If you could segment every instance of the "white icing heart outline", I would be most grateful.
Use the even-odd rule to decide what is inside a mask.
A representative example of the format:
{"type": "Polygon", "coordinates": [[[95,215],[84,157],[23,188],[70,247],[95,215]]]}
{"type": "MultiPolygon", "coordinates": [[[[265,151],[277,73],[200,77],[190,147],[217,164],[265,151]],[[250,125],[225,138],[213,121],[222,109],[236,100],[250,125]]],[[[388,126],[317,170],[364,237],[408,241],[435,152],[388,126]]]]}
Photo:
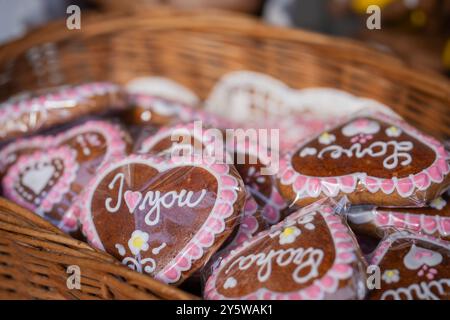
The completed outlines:
{"type": "Polygon", "coordinates": [[[155,278],[166,283],[175,283],[180,280],[183,272],[191,269],[193,262],[203,257],[205,249],[209,248],[214,244],[215,236],[223,232],[226,226],[226,220],[234,214],[234,205],[238,198],[236,188],[239,187],[244,190],[242,183],[229,173],[230,168],[228,165],[216,163],[211,159],[204,157],[188,160],[190,159],[172,157],[168,159],[156,156],[146,155],[131,155],[126,158],[107,164],[100,168],[96,177],[91,182],[81,196],[82,200],[78,207],[77,214],[82,224],[82,228],[84,233],[92,245],[100,249],[105,250],[92,219],[91,205],[93,196],[98,186],[103,180],[108,173],[119,167],[134,163],[147,165],[161,173],[178,167],[195,166],[206,170],[216,178],[218,187],[216,201],[208,217],[193,237],[183,249],[161,270],[155,276],[155,278]],[[228,200],[220,194],[233,193],[233,200],[228,200]],[[228,206],[228,210],[222,213],[224,206],[228,206]],[[220,228],[214,227],[219,220],[220,228]],[[208,238],[211,240],[205,243],[203,240],[208,238]]]}
{"type": "Polygon", "coordinates": [[[430,243],[448,250],[450,251],[449,242],[430,236],[416,233],[398,231],[398,232],[389,235],[386,239],[382,241],[371,255],[370,263],[375,265],[379,265],[383,258],[390,248],[395,241],[400,240],[407,240],[413,242],[417,240],[430,243]]]}
{"type": "MultiPolygon", "coordinates": [[[[218,300],[231,300],[235,299],[248,300],[266,300],[279,299],[286,300],[315,299],[319,300],[324,298],[325,294],[332,294],[336,292],[339,285],[339,281],[348,279],[353,276],[353,267],[351,264],[355,261],[357,254],[357,249],[353,237],[349,228],[343,224],[341,218],[334,214],[331,207],[326,206],[318,207],[314,204],[289,216],[283,221],[267,230],[260,233],[250,240],[245,242],[234,250],[225,258],[220,262],[219,266],[215,268],[213,273],[206,282],[204,293],[205,299],[218,300]],[[243,296],[229,298],[224,296],[217,291],[216,286],[217,279],[222,267],[253,243],[258,241],[263,238],[268,237],[275,231],[280,230],[283,226],[288,225],[290,221],[294,221],[312,209],[312,208],[324,218],[332,239],[335,251],[335,260],[322,278],[314,280],[313,284],[306,288],[297,291],[284,293],[274,292],[262,287],[251,293],[243,296]],[[312,296],[309,290],[313,288],[317,290],[316,296],[312,296]],[[322,284],[322,280],[333,282],[331,286],[322,284]]],[[[277,237],[271,241],[278,241],[277,237]]]]}
{"type": "Polygon", "coordinates": [[[25,172],[22,177],[22,184],[33,191],[36,196],[41,193],[47,185],[55,173],[55,169],[53,165],[48,165],[47,163],[43,166],[44,168],[37,169],[37,168],[30,169],[25,172]]]}
{"type": "Polygon", "coordinates": [[[433,267],[441,263],[443,259],[442,255],[438,252],[433,251],[425,248],[419,247],[413,244],[408,252],[405,256],[403,260],[405,267],[411,270],[415,270],[419,269],[422,265],[426,265],[430,267],[433,267]],[[425,253],[430,256],[427,257],[417,257],[417,254],[421,254],[425,253]]]}
{"type": "Polygon", "coordinates": [[[434,183],[441,183],[450,171],[450,164],[446,161],[450,156],[442,144],[433,138],[422,133],[402,120],[392,117],[380,112],[365,111],[352,115],[345,121],[340,121],[326,131],[330,132],[347,122],[359,117],[368,117],[385,122],[387,124],[394,125],[430,148],[435,153],[436,157],[435,161],[428,167],[417,173],[400,179],[394,177],[390,179],[386,179],[370,176],[365,172],[360,172],[352,173],[340,176],[326,177],[321,177],[304,175],[296,171],[293,167],[291,160],[294,154],[317,138],[321,134],[301,142],[293,151],[287,152],[284,159],[280,163],[280,171],[278,175],[279,180],[282,185],[290,186],[293,192],[297,195],[297,199],[310,198],[317,198],[322,195],[329,197],[336,197],[340,192],[347,193],[353,193],[356,189],[362,186],[371,193],[375,193],[381,191],[385,194],[390,194],[395,191],[399,195],[404,198],[408,198],[417,190],[426,190],[434,183]],[[426,185],[421,185],[416,182],[422,177],[426,177],[426,185]],[[405,191],[400,190],[403,185],[410,185],[409,189],[405,191]],[[385,186],[386,181],[392,186],[392,189],[385,186]]]}
{"type": "MultiPolygon", "coordinates": [[[[99,167],[107,163],[111,158],[123,156],[127,153],[127,145],[120,127],[107,121],[97,120],[91,120],[86,122],[54,136],[47,135],[36,136],[29,138],[20,138],[9,144],[4,148],[0,150],[0,172],[3,171],[17,159],[13,155],[20,150],[29,148],[34,149],[39,149],[36,151],[41,151],[58,147],[63,146],[65,141],[72,139],[76,136],[86,133],[96,133],[102,136],[106,140],[107,149],[102,162],[99,167]]],[[[64,231],[70,231],[77,228],[77,220],[75,212],[78,200],[77,196],[71,205],[64,215],[58,227],[64,231]]],[[[106,92],[110,92],[107,90],[113,90],[113,86],[109,89],[105,88],[106,92]]],[[[101,90],[101,84],[97,90],[101,90]]],[[[33,210],[31,207],[26,208],[33,210]]]]}
{"type": "Polygon", "coordinates": [[[3,188],[6,195],[15,202],[43,216],[45,212],[49,212],[55,204],[60,202],[63,196],[70,191],[71,184],[75,180],[79,167],[78,163],[76,161],[76,151],[67,146],[59,146],[61,147],[51,149],[44,151],[36,151],[28,155],[22,155],[14,165],[10,167],[6,175],[2,181],[3,188]],[[64,170],[62,175],[52,187],[48,193],[43,199],[39,206],[36,205],[27,201],[15,190],[14,186],[19,178],[21,172],[28,169],[29,165],[33,165],[37,162],[50,162],[56,158],[63,160],[64,170]]]}

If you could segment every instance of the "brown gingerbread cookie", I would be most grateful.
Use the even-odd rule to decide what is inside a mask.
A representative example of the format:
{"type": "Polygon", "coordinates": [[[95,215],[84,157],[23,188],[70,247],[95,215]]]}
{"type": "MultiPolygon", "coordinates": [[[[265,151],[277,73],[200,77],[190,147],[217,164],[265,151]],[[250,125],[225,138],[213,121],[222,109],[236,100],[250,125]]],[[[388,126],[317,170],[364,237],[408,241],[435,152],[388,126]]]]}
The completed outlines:
{"type": "Polygon", "coordinates": [[[294,151],[287,154],[283,162],[279,177],[279,189],[286,199],[300,205],[306,205],[321,197],[336,197],[347,196],[352,204],[371,204],[379,206],[423,206],[443,192],[450,184],[449,154],[441,143],[430,137],[425,135],[402,121],[382,113],[368,112],[352,116],[346,122],[303,142],[294,151]]]}
{"type": "Polygon", "coordinates": [[[418,208],[362,208],[356,212],[349,212],[348,219],[352,229],[372,236],[381,237],[387,232],[405,229],[443,239],[444,240],[450,240],[450,198],[448,192],[437,198],[430,202],[428,207],[418,208]]]}
{"type": "Polygon", "coordinates": [[[0,171],[5,175],[2,179],[2,189],[6,197],[42,216],[66,232],[73,232],[77,227],[77,223],[72,211],[79,194],[88,182],[96,173],[97,168],[114,158],[123,156],[130,151],[131,144],[127,135],[119,126],[105,121],[97,121],[93,120],[74,127],[55,136],[51,135],[20,139],[11,143],[0,151],[0,171]]]}
{"type": "Polygon", "coordinates": [[[373,256],[372,263],[380,268],[381,281],[380,288],[372,290],[369,295],[370,300],[450,300],[450,250],[449,243],[438,240],[434,238],[417,235],[412,235],[404,233],[397,233],[390,236],[380,244],[373,256]]]}
{"type": "Polygon", "coordinates": [[[124,93],[118,85],[106,82],[94,82],[78,85],[65,86],[42,90],[31,93],[24,94],[14,97],[0,105],[0,143],[15,138],[31,134],[40,130],[67,123],[87,115],[102,113],[113,110],[122,109],[126,107],[126,99],[124,93]]]}
{"type": "Polygon", "coordinates": [[[365,278],[365,264],[350,228],[343,224],[341,218],[334,214],[330,206],[316,205],[303,209],[289,216],[285,220],[274,226],[269,230],[262,232],[235,249],[216,267],[206,283],[204,294],[205,299],[237,299],[260,300],[283,299],[295,300],[302,299],[363,299],[366,293],[365,278]]]}
{"type": "Polygon", "coordinates": [[[233,167],[225,164],[219,164],[210,159],[195,159],[138,155],[133,155],[105,165],[91,182],[82,197],[77,213],[82,223],[84,232],[91,244],[110,253],[132,269],[148,274],[166,283],[179,284],[201,267],[233,231],[244,203],[245,191],[242,181],[233,167]]]}

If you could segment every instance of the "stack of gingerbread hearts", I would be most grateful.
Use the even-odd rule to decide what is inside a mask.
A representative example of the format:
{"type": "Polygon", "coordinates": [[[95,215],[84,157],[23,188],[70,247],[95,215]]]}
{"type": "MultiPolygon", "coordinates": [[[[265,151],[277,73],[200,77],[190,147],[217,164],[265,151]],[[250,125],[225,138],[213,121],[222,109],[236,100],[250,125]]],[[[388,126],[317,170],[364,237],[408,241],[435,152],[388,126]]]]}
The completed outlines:
{"type": "Polygon", "coordinates": [[[86,185],[95,175],[99,167],[115,158],[122,157],[130,151],[131,145],[128,135],[119,125],[103,120],[91,120],[54,135],[38,135],[33,137],[19,139],[9,144],[0,151],[0,172],[3,194],[11,200],[45,218],[63,230],[75,234],[78,227],[77,221],[74,215],[74,207],[78,200],[78,196],[86,185]]]}

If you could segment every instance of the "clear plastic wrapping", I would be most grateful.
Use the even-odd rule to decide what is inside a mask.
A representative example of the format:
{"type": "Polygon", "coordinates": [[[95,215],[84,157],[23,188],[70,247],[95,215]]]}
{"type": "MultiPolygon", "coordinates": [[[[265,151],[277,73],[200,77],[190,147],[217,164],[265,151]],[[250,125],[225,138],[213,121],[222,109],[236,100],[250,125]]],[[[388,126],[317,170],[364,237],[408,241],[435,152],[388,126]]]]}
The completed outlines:
{"type": "Polygon", "coordinates": [[[0,150],[0,171],[2,179],[2,189],[4,196],[43,217],[66,232],[77,234],[78,223],[73,213],[74,206],[78,200],[78,196],[91,178],[95,176],[99,167],[114,158],[126,155],[131,150],[131,141],[126,132],[117,124],[103,120],[89,120],[64,130],[27,138],[22,138],[12,142],[0,150]]]}
{"type": "Polygon", "coordinates": [[[290,202],[303,206],[323,197],[338,197],[347,196],[353,205],[361,205],[368,204],[385,207],[423,207],[442,193],[450,184],[449,153],[439,141],[418,131],[400,119],[383,113],[366,110],[349,116],[345,121],[341,121],[318,135],[304,140],[294,149],[286,154],[282,161],[279,176],[279,188],[282,195],[290,202]]]}
{"type": "Polygon", "coordinates": [[[97,175],[86,188],[76,212],[82,224],[83,231],[90,243],[96,247],[106,251],[134,270],[150,275],[163,282],[179,285],[203,266],[212,254],[220,247],[233,231],[238,222],[239,215],[246,195],[244,185],[234,167],[218,162],[214,159],[206,156],[196,157],[192,154],[178,157],[168,153],[132,155],[107,164],[100,169],[97,175]]]}
{"type": "Polygon", "coordinates": [[[0,144],[9,141],[10,139],[32,134],[44,129],[46,129],[73,121],[83,116],[108,112],[115,110],[120,110],[126,108],[126,101],[124,93],[118,85],[107,82],[95,82],[76,85],[69,85],[41,90],[39,91],[19,94],[0,104],[0,144]]]}
{"type": "Polygon", "coordinates": [[[371,289],[368,298],[372,300],[450,300],[450,248],[449,243],[426,235],[402,231],[390,234],[382,241],[372,255],[370,260],[372,273],[371,289]]]}
{"type": "Polygon", "coordinates": [[[352,208],[348,215],[349,222],[353,229],[360,233],[375,237],[382,237],[386,234],[402,230],[409,230],[414,232],[439,238],[450,241],[450,211],[449,190],[442,195],[438,197],[429,203],[427,207],[413,208],[379,208],[371,206],[359,206],[352,208]]]}
{"type": "Polygon", "coordinates": [[[363,299],[366,294],[366,265],[353,234],[336,210],[340,207],[333,201],[327,200],[317,202],[294,213],[278,224],[235,247],[218,254],[217,259],[209,264],[204,272],[206,279],[204,294],[205,299],[239,299],[260,300],[283,299],[295,300],[302,299],[363,299]]]}

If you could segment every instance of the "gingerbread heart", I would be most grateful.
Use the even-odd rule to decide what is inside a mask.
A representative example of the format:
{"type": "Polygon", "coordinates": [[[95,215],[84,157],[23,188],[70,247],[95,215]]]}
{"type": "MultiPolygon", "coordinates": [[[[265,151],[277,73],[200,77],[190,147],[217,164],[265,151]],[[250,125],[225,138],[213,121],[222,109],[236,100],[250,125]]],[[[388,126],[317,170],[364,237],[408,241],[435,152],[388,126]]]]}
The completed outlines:
{"type": "Polygon", "coordinates": [[[411,206],[424,205],[435,198],[450,185],[448,154],[443,145],[434,139],[421,133],[400,120],[381,113],[367,112],[352,116],[349,120],[313,138],[301,143],[296,150],[287,154],[279,176],[279,189],[285,198],[300,205],[308,204],[320,197],[338,197],[346,195],[353,204],[372,204],[382,206],[411,206]]]}
{"type": "Polygon", "coordinates": [[[372,263],[380,268],[381,281],[380,287],[372,290],[369,296],[370,299],[393,300],[450,300],[450,248],[448,242],[444,242],[435,238],[398,232],[391,235],[379,245],[372,258],[372,263]]]}
{"type": "Polygon", "coordinates": [[[387,232],[404,229],[432,236],[446,240],[450,240],[450,203],[448,194],[444,194],[430,202],[428,207],[418,208],[380,208],[366,209],[362,208],[356,212],[352,212],[348,214],[348,219],[353,229],[372,236],[381,237],[387,232]]]}
{"type": "Polygon", "coordinates": [[[179,284],[204,264],[232,232],[243,204],[245,194],[242,182],[234,168],[225,164],[218,164],[210,159],[203,159],[199,162],[186,158],[133,155],[104,166],[85,192],[78,213],[88,240],[95,246],[108,252],[133,269],[150,275],[164,282],[179,284]]]}
{"type": "Polygon", "coordinates": [[[65,231],[75,231],[77,224],[72,209],[77,197],[86,184],[96,173],[97,168],[113,158],[125,155],[129,150],[130,145],[126,134],[117,126],[104,121],[90,121],[54,136],[38,136],[27,139],[22,139],[10,144],[0,151],[0,168],[4,176],[2,180],[3,191],[8,198],[46,218],[51,222],[65,231]]]}
{"type": "Polygon", "coordinates": [[[46,129],[56,125],[67,123],[86,115],[105,112],[116,109],[123,109],[125,106],[125,99],[120,87],[114,84],[106,82],[96,82],[78,85],[58,87],[35,92],[14,97],[0,105],[0,142],[6,141],[10,139],[34,133],[42,129],[46,129]]]}
{"type": "Polygon", "coordinates": [[[331,207],[322,205],[314,205],[313,207],[305,208],[289,216],[285,220],[274,226],[269,230],[259,234],[234,250],[220,263],[206,283],[204,294],[206,299],[245,299],[254,300],[287,299],[291,300],[306,299],[362,299],[366,294],[364,263],[352,233],[348,227],[342,223],[341,218],[334,214],[331,207]]]}

